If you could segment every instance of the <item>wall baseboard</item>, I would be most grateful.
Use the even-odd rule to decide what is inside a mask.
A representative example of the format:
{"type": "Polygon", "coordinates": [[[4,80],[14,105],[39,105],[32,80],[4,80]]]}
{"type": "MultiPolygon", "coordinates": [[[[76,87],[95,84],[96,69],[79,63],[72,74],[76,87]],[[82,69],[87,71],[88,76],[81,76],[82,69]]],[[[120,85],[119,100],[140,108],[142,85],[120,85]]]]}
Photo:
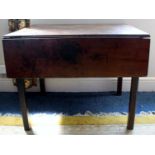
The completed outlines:
{"type": "MultiPolygon", "coordinates": [[[[45,80],[46,88],[47,91],[50,92],[95,92],[112,91],[116,91],[117,85],[117,78],[51,78],[45,80]]],[[[139,91],[155,91],[155,78],[151,77],[140,78],[139,85],[139,91]]],[[[15,86],[13,86],[12,79],[4,78],[0,78],[0,92],[16,92],[17,90],[15,86]]],[[[123,83],[123,91],[128,91],[130,90],[130,86],[131,78],[124,78],[123,83]]],[[[39,83],[38,86],[30,89],[27,91],[33,91],[31,92],[39,91],[39,83]]]]}

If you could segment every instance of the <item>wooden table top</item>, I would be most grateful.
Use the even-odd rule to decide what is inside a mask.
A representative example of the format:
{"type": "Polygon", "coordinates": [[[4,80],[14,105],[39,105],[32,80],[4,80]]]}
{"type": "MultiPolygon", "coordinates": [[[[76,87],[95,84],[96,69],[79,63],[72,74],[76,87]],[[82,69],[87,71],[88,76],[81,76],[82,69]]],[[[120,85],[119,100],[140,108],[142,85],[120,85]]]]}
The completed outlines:
{"type": "Polygon", "coordinates": [[[91,37],[91,36],[108,37],[149,37],[149,34],[141,30],[129,25],[119,25],[113,24],[109,25],[99,24],[82,24],[84,25],[78,24],[68,24],[62,25],[33,25],[29,28],[26,28],[4,35],[3,38],[11,38],[26,37],[30,38],[41,37],[41,38],[48,37],[73,37],[77,36],[82,37],[86,36],[91,37]]]}

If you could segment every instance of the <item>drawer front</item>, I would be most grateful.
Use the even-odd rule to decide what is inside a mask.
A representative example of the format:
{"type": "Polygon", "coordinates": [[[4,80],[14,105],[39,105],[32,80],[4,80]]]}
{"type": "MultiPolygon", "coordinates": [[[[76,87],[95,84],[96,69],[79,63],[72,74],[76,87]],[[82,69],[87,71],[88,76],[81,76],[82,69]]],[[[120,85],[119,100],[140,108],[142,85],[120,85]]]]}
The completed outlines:
{"type": "Polygon", "coordinates": [[[146,76],[147,74],[148,66],[150,39],[132,38],[64,38],[56,39],[44,38],[26,39],[4,39],[3,42],[4,52],[7,74],[7,76],[11,78],[18,77],[111,77],[124,76],[128,77],[133,76],[146,76]]]}

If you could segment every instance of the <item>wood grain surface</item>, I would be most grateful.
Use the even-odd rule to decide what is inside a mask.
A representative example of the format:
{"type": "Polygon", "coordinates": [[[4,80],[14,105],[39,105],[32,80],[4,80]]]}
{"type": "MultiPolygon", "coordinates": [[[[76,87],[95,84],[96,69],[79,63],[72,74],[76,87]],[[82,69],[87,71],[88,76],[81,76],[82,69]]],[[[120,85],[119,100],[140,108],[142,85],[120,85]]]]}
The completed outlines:
{"type": "Polygon", "coordinates": [[[140,38],[58,38],[55,39],[51,38],[16,38],[12,39],[4,39],[3,42],[5,59],[7,74],[8,77],[12,78],[16,77],[20,78],[27,77],[124,77],[143,76],[147,76],[148,65],[149,51],[150,39],[140,38]]]}
{"type": "Polygon", "coordinates": [[[92,36],[106,37],[110,36],[111,37],[117,37],[121,36],[126,37],[149,37],[149,34],[141,30],[129,25],[121,25],[105,24],[107,25],[101,24],[85,24],[81,25],[75,24],[77,25],[71,24],[68,24],[64,25],[33,25],[29,28],[25,28],[15,32],[4,35],[4,38],[17,37],[60,37],[73,37],[77,36],[79,37],[83,36],[94,37],[92,36]]]}

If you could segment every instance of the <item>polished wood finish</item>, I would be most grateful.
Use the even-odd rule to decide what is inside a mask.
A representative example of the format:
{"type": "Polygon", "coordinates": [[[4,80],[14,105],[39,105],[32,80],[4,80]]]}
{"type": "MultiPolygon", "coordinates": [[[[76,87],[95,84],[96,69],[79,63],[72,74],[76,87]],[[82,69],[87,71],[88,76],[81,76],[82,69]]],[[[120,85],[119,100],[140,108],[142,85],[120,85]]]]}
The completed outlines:
{"type": "Polygon", "coordinates": [[[3,37],[8,38],[19,38],[23,37],[34,38],[39,37],[43,38],[48,37],[53,38],[57,38],[62,37],[60,38],[67,37],[90,37],[115,37],[149,37],[149,34],[132,26],[128,25],[112,24],[63,24],[59,25],[33,25],[29,28],[25,28],[15,32],[11,33],[8,34],[3,37]]]}
{"type": "Polygon", "coordinates": [[[17,83],[17,85],[19,96],[20,106],[22,114],[23,121],[24,129],[27,131],[31,129],[29,124],[28,117],[28,109],[27,111],[28,108],[27,107],[25,95],[25,92],[24,79],[16,79],[17,83]]]}
{"type": "Polygon", "coordinates": [[[139,78],[137,77],[132,77],[131,84],[130,96],[129,103],[129,111],[128,122],[127,129],[132,130],[134,126],[135,113],[136,107],[136,99],[138,87],[139,78]]]}
{"type": "Polygon", "coordinates": [[[21,78],[25,77],[29,78],[42,77],[120,77],[127,76],[125,77],[138,76],[147,76],[148,66],[149,48],[150,40],[141,38],[79,38],[53,39],[49,38],[43,39],[38,38],[32,39],[19,38],[17,39],[7,39],[3,40],[5,60],[6,65],[7,75],[10,78],[20,77],[21,78]]]}

